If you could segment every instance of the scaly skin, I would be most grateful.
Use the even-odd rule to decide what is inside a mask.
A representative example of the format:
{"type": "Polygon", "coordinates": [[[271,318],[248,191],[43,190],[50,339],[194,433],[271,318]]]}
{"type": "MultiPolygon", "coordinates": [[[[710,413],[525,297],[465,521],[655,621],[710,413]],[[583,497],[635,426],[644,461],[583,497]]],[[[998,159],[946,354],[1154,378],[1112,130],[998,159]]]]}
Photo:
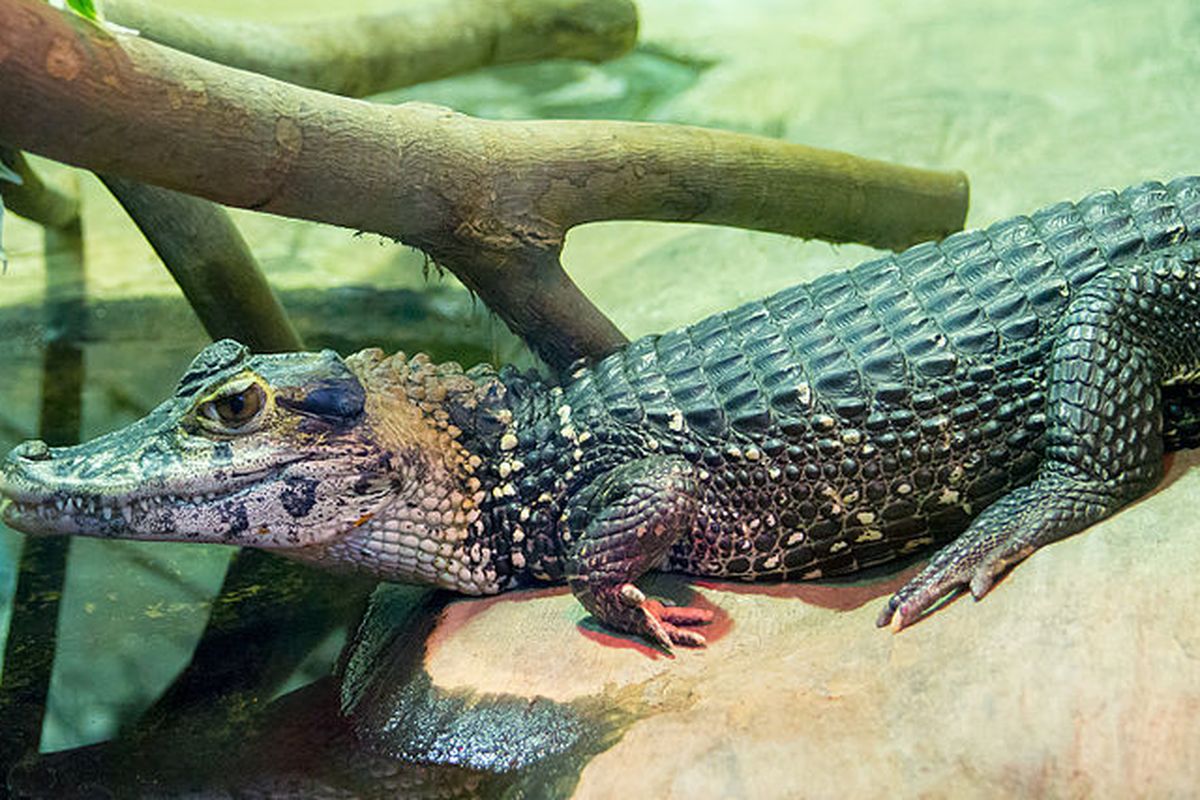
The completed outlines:
{"type": "Polygon", "coordinates": [[[1161,477],[1163,450],[1195,445],[1200,437],[1200,251],[1189,242],[1200,230],[1200,178],[1093,195],[838,272],[664,335],[645,337],[554,388],[535,378],[365,351],[343,361],[331,353],[252,357],[235,342],[217,342],[199,355],[172,398],[139,423],[80,447],[56,449],[31,441],[10,453],[0,484],[8,524],[29,532],[220,542],[269,548],[318,565],[366,570],[382,577],[484,595],[535,582],[566,580],[587,609],[610,626],[670,645],[702,645],[705,613],[649,601],[633,583],[651,568],[745,580],[807,578],[842,574],[953,540],[887,603],[879,624],[908,625],[955,588],[983,595],[1000,571],[1047,543],[1080,530],[1142,495],[1161,477]]]}

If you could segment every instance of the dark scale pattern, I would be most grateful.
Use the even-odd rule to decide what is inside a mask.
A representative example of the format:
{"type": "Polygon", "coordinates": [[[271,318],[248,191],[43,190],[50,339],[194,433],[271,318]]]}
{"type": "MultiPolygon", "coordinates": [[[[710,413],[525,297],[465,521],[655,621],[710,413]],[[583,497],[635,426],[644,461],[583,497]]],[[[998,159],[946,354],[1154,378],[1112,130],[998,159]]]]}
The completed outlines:
{"type": "MultiPolygon", "coordinates": [[[[1190,178],[1093,195],[1076,204],[1063,203],[834,273],[663,335],[640,339],[566,385],[560,404],[569,406],[574,436],[587,431],[588,442],[557,442],[580,456],[564,482],[564,463],[556,464],[521,492],[521,504],[552,483],[556,513],[571,504],[573,493],[619,465],[648,455],[679,456],[693,467],[699,501],[693,530],[675,540],[666,567],[697,574],[753,579],[832,575],[879,563],[960,533],[985,507],[1033,479],[1045,455],[1048,404],[1098,379],[1088,358],[1064,369],[1079,376],[1079,384],[1048,386],[1047,367],[1068,315],[1099,277],[1200,233],[1200,181],[1190,178]]],[[[1173,445],[1195,440],[1200,418],[1193,395],[1175,389],[1166,407],[1173,445]]],[[[1125,432],[1118,424],[1099,436],[1116,437],[1101,457],[1114,456],[1125,432]]],[[[1134,400],[1133,392],[1105,400],[1118,411],[1134,400]]],[[[583,532],[567,524],[565,554],[583,532]]],[[[1079,403],[1101,402],[1101,389],[1076,397],[1079,403]]]]}
{"type": "Polygon", "coordinates": [[[1044,427],[1042,461],[1033,482],[1007,493],[985,509],[964,534],[936,555],[924,571],[891,599],[880,620],[885,623],[897,615],[901,627],[915,619],[938,598],[964,584],[978,597],[987,591],[998,573],[1043,545],[1083,529],[1148,491],[1161,476],[1164,445],[1186,443],[1195,424],[1194,385],[1183,391],[1176,381],[1192,382],[1200,372],[1200,249],[1190,243],[1115,266],[1084,286],[1061,321],[1049,361],[1046,413],[1037,415],[1038,427],[1044,427]]]}
{"type": "Polygon", "coordinates": [[[882,618],[909,622],[955,585],[985,591],[997,569],[1112,512],[1154,483],[1162,450],[1200,444],[1200,319],[1195,261],[1189,240],[1200,235],[1200,178],[1188,178],[1092,195],[861,264],[659,336],[644,337],[590,368],[581,367],[560,390],[523,378],[506,402],[513,419],[472,444],[485,458],[487,531],[501,584],[566,578],[589,610],[611,625],[669,644],[703,641],[685,626],[705,621],[688,610],[652,611],[632,582],[652,567],[745,580],[819,577],[847,573],[953,539],[919,577],[894,596],[882,618]]]}
{"type": "Polygon", "coordinates": [[[670,645],[704,643],[694,626],[712,619],[705,610],[665,607],[645,597],[633,582],[655,567],[745,580],[843,574],[953,538],[887,605],[879,621],[908,625],[945,594],[964,586],[980,597],[1000,571],[1047,543],[1079,531],[1146,492],[1161,476],[1163,450],[1200,444],[1200,178],[1095,194],[864,263],[662,335],[640,339],[557,388],[512,370],[472,370],[368,350],[343,361],[331,353],[253,357],[236,342],[218,342],[198,356],[173,398],[134,426],[66,451],[33,441],[14,449],[0,470],[5,520],[24,530],[168,538],[191,537],[280,547],[305,561],[355,565],[391,579],[420,581],[473,593],[491,593],[528,581],[567,581],[588,610],[607,624],[670,645]],[[275,389],[274,424],[241,432],[275,442],[263,450],[222,427],[219,440],[195,435],[187,470],[177,435],[206,427],[200,411],[247,369],[275,389]],[[109,500],[113,481],[158,490],[151,493],[109,500]],[[280,472],[263,469],[262,452],[284,457],[280,472]]]}

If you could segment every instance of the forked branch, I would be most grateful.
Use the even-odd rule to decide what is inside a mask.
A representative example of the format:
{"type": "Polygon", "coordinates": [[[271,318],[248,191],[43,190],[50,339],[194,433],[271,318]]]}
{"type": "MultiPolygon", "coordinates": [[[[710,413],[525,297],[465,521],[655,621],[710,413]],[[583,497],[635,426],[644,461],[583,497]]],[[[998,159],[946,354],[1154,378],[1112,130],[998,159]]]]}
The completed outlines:
{"type": "Polygon", "coordinates": [[[607,218],[697,221],[894,248],[957,230],[966,216],[967,184],[963,174],[915,169],[764,138],[682,126],[596,121],[491,122],[425,104],[386,106],[326,94],[199,59],[137,37],[115,34],[33,0],[0,0],[0,141],[75,165],[204,197],[217,202],[383,234],[420,248],[463,280],[552,366],[562,368],[580,356],[599,357],[625,341],[617,329],[584,297],[561,268],[559,256],[566,231],[574,225],[607,218]]]}

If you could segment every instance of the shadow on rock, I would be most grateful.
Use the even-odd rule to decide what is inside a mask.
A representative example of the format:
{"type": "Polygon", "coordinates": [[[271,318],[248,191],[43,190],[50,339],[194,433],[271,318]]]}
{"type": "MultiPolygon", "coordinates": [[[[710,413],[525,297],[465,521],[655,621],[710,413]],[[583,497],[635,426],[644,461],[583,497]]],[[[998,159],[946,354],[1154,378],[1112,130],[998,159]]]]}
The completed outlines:
{"type": "Polygon", "coordinates": [[[639,714],[636,701],[596,697],[565,703],[436,687],[424,669],[425,641],[447,599],[440,594],[417,599],[398,587],[384,586],[377,591],[356,636],[347,646],[337,673],[242,714],[228,715],[225,705],[213,704],[212,720],[202,711],[166,727],[134,732],[113,742],[25,759],[10,772],[9,789],[14,798],[378,798],[566,797],[590,758],[613,745],[639,714]]]}

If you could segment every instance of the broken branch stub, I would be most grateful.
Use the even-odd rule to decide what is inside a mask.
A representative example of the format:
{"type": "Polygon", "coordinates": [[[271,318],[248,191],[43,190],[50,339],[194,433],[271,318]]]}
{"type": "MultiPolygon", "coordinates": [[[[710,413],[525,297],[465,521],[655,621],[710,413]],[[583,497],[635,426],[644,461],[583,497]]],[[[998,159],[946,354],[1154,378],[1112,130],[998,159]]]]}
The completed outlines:
{"type": "Polygon", "coordinates": [[[564,273],[558,258],[566,231],[576,223],[609,219],[698,221],[895,248],[959,229],[966,214],[967,184],[963,174],[910,168],[760,137],[674,125],[595,121],[490,122],[421,103],[386,106],[325,94],[199,59],[138,38],[112,34],[33,0],[0,0],[0,140],[67,163],[208,198],[217,202],[378,233],[420,248],[466,283],[552,366],[561,369],[580,357],[601,357],[625,340],[564,273]]]}

